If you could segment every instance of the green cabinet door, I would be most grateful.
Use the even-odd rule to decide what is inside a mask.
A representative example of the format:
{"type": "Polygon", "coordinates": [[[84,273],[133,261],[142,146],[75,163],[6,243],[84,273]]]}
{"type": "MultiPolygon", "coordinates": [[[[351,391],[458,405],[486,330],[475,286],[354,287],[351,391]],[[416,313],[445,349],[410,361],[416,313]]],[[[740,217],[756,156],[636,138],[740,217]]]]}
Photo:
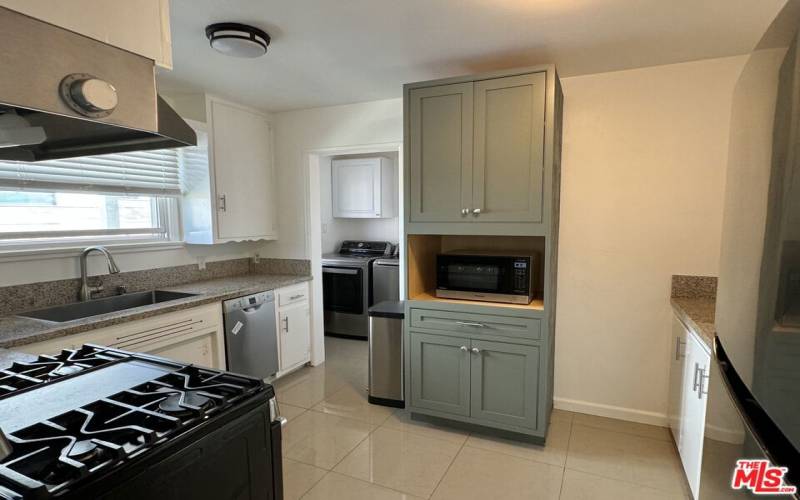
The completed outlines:
{"type": "Polygon", "coordinates": [[[471,417],[489,423],[493,422],[535,429],[537,425],[538,400],[539,396],[539,347],[485,341],[471,340],[471,417]]]}
{"type": "Polygon", "coordinates": [[[411,407],[429,409],[464,416],[469,416],[470,380],[470,368],[469,339],[410,332],[410,379],[411,407]]]}
{"type": "Polygon", "coordinates": [[[408,131],[410,172],[409,191],[410,221],[415,222],[449,222],[469,220],[464,211],[470,207],[472,194],[473,114],[473,82],[414,89],[410,91],[408,106],[408,131]]]}
{"type": "Polygon", "coordinates": [[[474,82],[474,168],[472,209],[480,211],[471,215],[476,222],[542,222],[543,207],[544,128],[545,124],[546,72],[514,76],[474,82]]]}

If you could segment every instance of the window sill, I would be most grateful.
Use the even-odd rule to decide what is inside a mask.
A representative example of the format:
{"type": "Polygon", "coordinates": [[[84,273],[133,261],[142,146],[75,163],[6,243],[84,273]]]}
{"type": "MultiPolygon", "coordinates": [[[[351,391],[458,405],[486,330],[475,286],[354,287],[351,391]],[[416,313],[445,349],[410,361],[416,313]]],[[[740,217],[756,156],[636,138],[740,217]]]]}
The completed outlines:
{"type": "MultiPolygon", "coordinates": [[[[78,258],[82,250],[91,244],[77,246],[68,246],[53,248],[39,248],[4,250],[0,249],[0,263],[37,260],[68,258],[78,258]]],[[[103,245],[111,251],[114,255],[122,254],[179,249],[185,248],[185,243],[180,241],[158,241],[156,242],[126,243],[112,243],[103,245]]]]}

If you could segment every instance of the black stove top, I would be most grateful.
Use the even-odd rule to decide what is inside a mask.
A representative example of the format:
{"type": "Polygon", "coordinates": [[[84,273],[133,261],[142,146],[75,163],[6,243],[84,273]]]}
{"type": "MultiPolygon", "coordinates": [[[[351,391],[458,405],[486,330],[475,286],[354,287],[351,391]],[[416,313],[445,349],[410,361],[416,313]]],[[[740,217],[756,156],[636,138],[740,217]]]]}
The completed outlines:
{"type": "Polygon", "coordinates": [[[265,388],[262,380],[178,363],[146,355],[88,345],[76,350],[66,350],[55,356],[41,356],[31,363],[16,363],[0,372],[0,424],[12,447],[12,453],[0,462],[0,498],[50,498],[68,490],[77,483],[128,461],[216,415],[265,388]]]}

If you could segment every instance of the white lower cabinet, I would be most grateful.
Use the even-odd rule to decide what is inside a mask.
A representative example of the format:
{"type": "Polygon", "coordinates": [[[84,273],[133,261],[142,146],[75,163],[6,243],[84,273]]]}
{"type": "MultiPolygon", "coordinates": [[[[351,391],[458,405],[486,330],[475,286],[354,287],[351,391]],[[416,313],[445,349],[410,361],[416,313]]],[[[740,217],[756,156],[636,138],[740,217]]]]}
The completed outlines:
{"type": "Polygon", "coordinates": [[[670,378],[670,390],[669,413],[670,426],[693,497],[697,500],[699,496],[701,467],[706,420],[707,397],[710,378],[709,374],[712,362],[710,349],[696,334],[685,326],[677,317],[673,317],[673,347],[670,378]]]}
{"type": "Polygon", "coordinates": [[[308,283],[282,288],[277,291],[278,314],[279,370],[278,376],[305,364],[310,361],[310,310],[308,298],[308,283]]]}
{"type": "Polygon", "coordinates": [[[53,354],[65,349],[73,349],[87,343],[107,346],[131,351],[147,353],[169,358],[180,362],[221,369],[226,369],[221,303],[214,303],[156,316],[46,341],[25,345],[16,350],[34,354],[53,354]]]}

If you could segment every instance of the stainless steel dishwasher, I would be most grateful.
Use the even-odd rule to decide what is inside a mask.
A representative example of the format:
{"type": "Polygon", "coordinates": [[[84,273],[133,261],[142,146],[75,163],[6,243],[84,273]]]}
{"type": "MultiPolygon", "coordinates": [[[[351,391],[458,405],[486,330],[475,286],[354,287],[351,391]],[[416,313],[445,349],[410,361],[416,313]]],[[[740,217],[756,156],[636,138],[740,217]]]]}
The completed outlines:
{"type": "Polygon", "coordinates": [[[223,302],[227,369],[231,371],[260,378],[268,377],[278,372],[278,358],[277,331],[274,292],[268,291],[242,297],[223,302]]]}

